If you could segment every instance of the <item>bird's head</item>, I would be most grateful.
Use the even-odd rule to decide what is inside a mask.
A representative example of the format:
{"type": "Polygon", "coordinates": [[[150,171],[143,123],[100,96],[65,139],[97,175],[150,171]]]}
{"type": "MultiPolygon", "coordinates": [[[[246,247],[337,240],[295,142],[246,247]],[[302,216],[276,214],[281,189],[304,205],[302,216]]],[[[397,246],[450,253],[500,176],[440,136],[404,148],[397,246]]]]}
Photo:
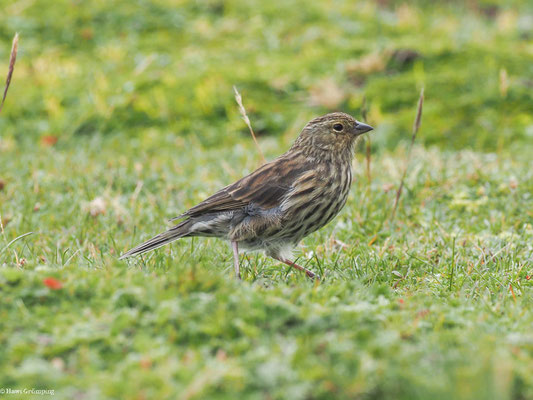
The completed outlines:
{"type": "Polygon", "coordinates": [[[326,153],[352,156],[355,142],[357,138],[364,133],[374,129],[370,126],[358,121],[350,115],[336,111],[314,119],[307,123],[292,148],[298,148],[309,152],[318,156],[322,153],[325,157],[326,153]]]}

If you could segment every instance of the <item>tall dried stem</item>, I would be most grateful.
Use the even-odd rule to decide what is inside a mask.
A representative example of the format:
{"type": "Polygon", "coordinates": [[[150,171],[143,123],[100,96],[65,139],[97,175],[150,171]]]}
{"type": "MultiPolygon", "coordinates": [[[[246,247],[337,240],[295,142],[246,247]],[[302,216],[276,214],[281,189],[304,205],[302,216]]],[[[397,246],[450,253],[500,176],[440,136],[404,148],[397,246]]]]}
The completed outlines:
{"type": "Polygon", "coordinates": [[[18,33],[16,33],[13,40],[12,46],[9,63],[9,67],[5,85],[5,87],[1,103],[0,104],[0,113],[1,113],[7,94],[11,81],[14,70],[18,48],[18,33]]]}
{"type": "Polygon", "coordinates": [[[422,88],[420,94],[418,102],[417,111],[416,117],[413,125],[411,141],[409,146],[407,156],[407,160],[402,176],[399,187],[397,191],[393,208],[391,216],[391,221],[394,220],[403,188],[406,175],[411,157],[412,148],[418,132],[420,127],[422,114],[423,105],[424,97],[424,88],[422,88]]]}
{"type": "Polygon", "coordinates": [[[263,163],[266,163],[266,160],[257,140],[257,139],[251,125],[250,120],[248,117],[242,101],[242,97],[236,87],[237,86],[233,86],[236,101],[237,101],[241,115],[243,119],[248,127],[251,135],[254,141],[256,147],[261,158],[263,163]]]}

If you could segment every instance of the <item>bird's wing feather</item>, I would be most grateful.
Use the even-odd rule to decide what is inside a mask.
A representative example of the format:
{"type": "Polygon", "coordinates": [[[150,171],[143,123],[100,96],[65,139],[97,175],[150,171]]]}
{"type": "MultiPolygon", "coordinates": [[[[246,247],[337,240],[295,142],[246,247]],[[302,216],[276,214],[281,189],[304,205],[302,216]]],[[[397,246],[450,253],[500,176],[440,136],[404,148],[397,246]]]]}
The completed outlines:
{"type": "Polygon", "coordinates": [[[264,165],[249,175],[230,185],[222,189],[197,205],[193,207],[175,219],[198,216],[206,213],[230,211],[241,209],[251,204],[262,208],[269,209],[280,205],[284,197],[291,190],[292,185],[299,176],[309,170],[311,166],[307,161],[300,158],[289,158],[283,156],[271,162],[264,165]]]}

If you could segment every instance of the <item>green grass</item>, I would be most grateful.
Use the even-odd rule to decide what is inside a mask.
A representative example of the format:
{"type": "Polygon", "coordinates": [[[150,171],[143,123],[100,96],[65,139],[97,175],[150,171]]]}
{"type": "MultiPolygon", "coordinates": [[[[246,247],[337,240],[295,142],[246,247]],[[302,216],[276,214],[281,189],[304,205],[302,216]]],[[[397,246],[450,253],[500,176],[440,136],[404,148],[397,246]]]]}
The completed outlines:
{"type": "Polygon", "coordinates": [[[55,389],[55,398],[116,399],[533,399],[533,199],[532,9],[527,2],[450,2],[436,7],[428,2],[364,1],[285,2],[276,6],[257,1],[91,1],[8,1],[0,15],[0,76],[5,75],[13,33],[20,32],[19,55],[10,91],[0,118],[0,314],[0,389],[55,389]],[[317,285],[298,272],[258,254],[241,255],[243,282],[234,280],[229,244],[215,239],[184,239],[133,261],[118,262],[117,255],[166,228],[165,221],[257,167],[260,159],[233,98],[232,85],[237,85],[268,160],[285,151],[308,119],[336,108],[360,117],[364,95],[368,103],[368,122],[377,128],[372,134],[372,181],[367,180],[363,150],[354,161],[356,178],[346,208],[331,224],[304,240],[294,253],[300,262],[325,278],[317,285]],[[399,210],[393,222],[390,217],[407,152],[420,87],[427,92],[421,128],[411,159],[399,210]],[[55,291],[44,284],[46,278],[56,278],[63,286],[55,291]]]}

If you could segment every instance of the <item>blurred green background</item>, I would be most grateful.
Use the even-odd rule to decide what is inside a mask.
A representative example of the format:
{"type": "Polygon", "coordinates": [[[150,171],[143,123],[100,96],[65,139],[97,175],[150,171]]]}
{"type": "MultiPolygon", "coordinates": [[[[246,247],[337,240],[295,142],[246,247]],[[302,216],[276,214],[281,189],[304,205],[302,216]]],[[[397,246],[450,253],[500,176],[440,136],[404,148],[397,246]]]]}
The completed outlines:
{"type": "MultiPolygon", "coordinates": [[[[75,399],[533,399],[533,95],[533,3],[529,1],[339,1],[2,0],[0,7],[0,79],[6,74],[13,35],[21,34],[17,63],[0,124],[0,389],[54,389],[54,398],[75,399]],[[364,141],[354,162],[354,185],[346,207],[332,223],[304,240],[294,254],[299,261],[325,278],[319,286],[261,254],[242,256],[244,282],[233,279],[230,248],[218,239],[183,240],[127,263],[117,261],[118,254],[164,229],[166,221],[222,187],[256,168],[261,161],[235,103],[232,86],[237,86],[265,156],[270,160],[286,150],[309,119],[335,109],[362,119],[364,102],[372,126],[370,174],[366,166],[364,141]],[[406,159],[420,88],[426,88],[422,125],[413,151],[396,220],[389,217],[406,159]]],[[[25,393],[21,398],[44,398],[25,393]]]]}
{"type": "Polygon", "coordinates": [[[259,135],[281,135],[294,125],[296,131],[307,119],[329,110],[343,110],[359,115],[364,94],[368,98],[369,119],[380,127],[376,145],[392,148],[409,133],[419,89],[425,85],[427,99],[424,115],[427,128],[419,141],[455,149],[492,150],[533,139],[532,92],[533,82],[531,2],[523,1],[506,2],[488,1],[405,2],[395,1],[292,1],[280,2],[228,1],[67,1],[3,1],[0,34],[3,44],[0,55],[7,62],[10,42],[16,30],[22,35],[20,61],[12,90],[9,113],[3,116],[0,128],[3,136],[29,137],[52,133],[66,140],[82,135],[127,133],[135,137],[150,131],[197,136],[203,143],[215,146],[222,140],[243,140],[233,132],[247,134],[236,109],[231,89],[234,84],[243,92],[246,107],[259,135]]]}

